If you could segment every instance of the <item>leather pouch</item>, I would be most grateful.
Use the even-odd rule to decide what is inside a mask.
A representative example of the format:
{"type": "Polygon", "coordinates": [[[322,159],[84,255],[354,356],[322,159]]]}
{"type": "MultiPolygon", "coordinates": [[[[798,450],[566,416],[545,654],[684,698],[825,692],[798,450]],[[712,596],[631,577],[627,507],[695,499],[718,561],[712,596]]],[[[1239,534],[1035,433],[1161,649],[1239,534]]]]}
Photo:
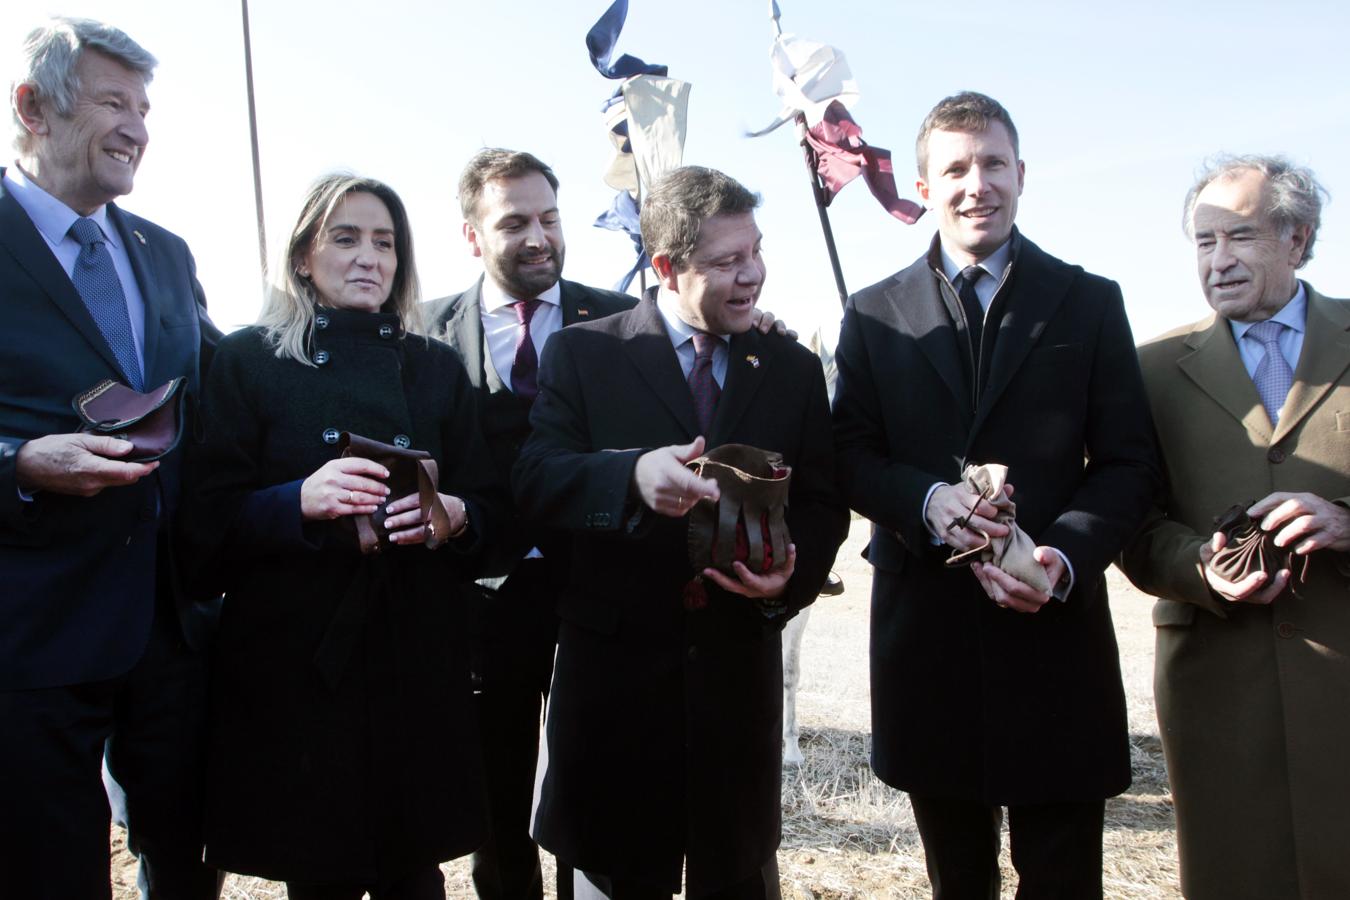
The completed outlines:
{"type": "Polygon", "coordinates": [[[185,415],[186,377],[178,377],[151,391],[142,393],[112,379],[107,379],[76,396],[71,403],[82,422],[81,432],[113,437],[131,442],[134,447],[130,454],[119,459],[129,462],[150,462],[160,459],[175,449],[181,440],[185,415]]]}
{"type": "Polygon", "coordinates": [[[762,574],[785,561],[790,538],[785,519],[791,473],[779,454],[740,444],[726,444],[686,464],[697,474],[718,483],[721,498],[716,502],[705,499],[696,504],[689,514],[688,539],[689,561],[697,572],[712,566],[734,577],[733,562],[740,561],[753,572],[762,574]]]}
{"type": "Polygon", "coordinates": [[[985,546],[973,550],[953,553],[947,562],[950,567],[980,561],[994,564],[1005,572],[1038,591],[1048,593],[1053,589],[1044,567],[1034,559],[1035,542],[1015,522],[1016,505],[1003,494],[1009,468],[1000,464],[968,465],[963,474],[963,482],[966,487],[994,505],[998,511],[994,521],[1008,526],[1011,532],[1005,537],[991,537],[985,533],[985,546]]]}
{"type": "MultiPolygon", "coordinates": [[[[1255,572],[1264,572],[1271,578],[1281,569],[1287,569],[1293,574],[1299,558],[1290,550],[1276,546],[1273,534],[1261,530],[1258,523],[1248,515],[1247,510],[1255,501],[1231,506],[1214,520],[1215,531],[1225,536],[1225,547],[1213,555],[1206,567],[1217,576],[1229,582],[1237,582],[1255,572]]],[[[1301,581],[1306,577],[1307,556],[1302,558],[1301,581]]]]}
{"type": "MultiPolygon", "coordinates": [[[[427,531],[425,545],[428,549],[436,549],[450,537],[450,516],[438,494],[438,465],[427,451],[400,448],[343,431],[338,442],[342,457],[357,457],[371,460],[385,467],[391,473],[386,483],[390,489],[389,499],[397,499],[414,493],[419,496],[421,520],[427,531]]],[[[348,528],[353,528],[362,553],[367,554],[377,553],[390,546],[389,533],[385,525],[386,513],[383,503],[373,515],[344,516],[340,521],[348,528]]]]}

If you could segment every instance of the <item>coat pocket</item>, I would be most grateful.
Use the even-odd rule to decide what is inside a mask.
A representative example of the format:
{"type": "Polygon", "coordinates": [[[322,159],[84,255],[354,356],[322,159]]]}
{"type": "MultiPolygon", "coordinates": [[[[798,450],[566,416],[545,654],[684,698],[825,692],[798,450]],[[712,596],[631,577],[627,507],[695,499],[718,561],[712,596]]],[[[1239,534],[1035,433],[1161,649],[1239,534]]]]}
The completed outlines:
{"type": "Polygon", "coordinates": [[[1165,600],[1158,600],[1155,604],[1152,611],[1152,622],[1155,627],[1183,627],[1192,625],[1198,609],[1193,605],[1187,603],[1165,600]]]}

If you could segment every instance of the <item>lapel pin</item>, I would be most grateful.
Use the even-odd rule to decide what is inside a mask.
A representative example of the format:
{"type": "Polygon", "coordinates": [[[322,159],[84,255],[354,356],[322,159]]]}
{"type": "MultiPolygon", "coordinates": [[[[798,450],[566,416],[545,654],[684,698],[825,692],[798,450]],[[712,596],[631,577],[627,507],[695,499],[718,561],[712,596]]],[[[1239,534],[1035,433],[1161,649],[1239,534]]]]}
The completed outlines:
{"type": "Polygon", "coordinates": [[[143,246],[147,243],[145,236],[138,230],[133,230],[133,234],[143,246]]]}
{"type": "Polygon", "coordinates": [[[588,317],[590,311],[586,308],[578,308],[577,313],[579,317],[588,317]]]}
{"type": "Polygon", "coordinates": [[[746,356],[746,361],[750,364],[752,368],[758,369],[760,366],[759,356],[752,354],[746,356]]]}

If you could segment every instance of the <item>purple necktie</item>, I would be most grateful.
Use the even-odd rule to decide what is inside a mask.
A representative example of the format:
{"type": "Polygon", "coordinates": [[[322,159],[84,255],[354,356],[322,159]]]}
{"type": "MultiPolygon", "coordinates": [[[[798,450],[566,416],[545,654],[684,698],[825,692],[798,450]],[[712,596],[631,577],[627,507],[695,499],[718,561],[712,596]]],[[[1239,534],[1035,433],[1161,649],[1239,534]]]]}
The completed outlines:
{"type": "Polygon", "coordinates": [[[720,389],[713,375],[713,352],[721,340],[714,335],[703,332],[695,332],[692,339],[695,349],[695,360],[689,374],[688,380],[701,433],[706,437],[709,433],[717,403],[720,396],[720,389]]]}
{"type": "Polygon", "coordinates": [[[511,304],[517,316],[520,327],[516,341],[516,349],[511,375],[511,388],[513,393],[531,402],[537,395],[538,358],[530,332],[530,323],[538,307],[542,301],[538,299],[515,301],[511,304]]]}
{"type": "Polygon", "coordinates": [[[1278,424],[1280,411],[1293,384],[1293,372],[1279,347],[1279,337],[1286,326],[1278,322],[1267,320],[1254,325],[1245,333],[1264,346],[1265,352],[1253,375],[1254,382],[1272,424],[1278,424]]]}

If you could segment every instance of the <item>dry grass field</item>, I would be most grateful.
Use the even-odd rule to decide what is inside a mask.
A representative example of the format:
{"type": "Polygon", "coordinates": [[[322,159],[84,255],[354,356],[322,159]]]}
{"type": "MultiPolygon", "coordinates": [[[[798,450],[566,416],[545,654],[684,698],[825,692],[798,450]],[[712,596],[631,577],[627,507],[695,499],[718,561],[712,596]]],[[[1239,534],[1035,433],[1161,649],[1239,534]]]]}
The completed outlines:
{"type": "MultiPolygon", "coordinates": [[[[817,602],[803,644],[803,677],[798,699],[806,765],[785,771],[783,786],[784,832],[779,858],[785,900],[867,900],[871,898],[919,898],[929,896],[922,851],[907,799],[874,779],[867,764],[870,744],[867,668],[867,619],[871,569],[858,557],[866,541],[866,522],[856,519],[849,539],[840,552],[837,570],[845,580],[845,594],[817,602]]],[[[1177,864],[1172,812],[1154,715],[1151,690],[1153,631],[1149,618],[1150,602],[1113,570],[1108,574],[1130,713],[1134,782],[1128,793],[1106,804],[1105,885],[1108,898],[1177,898],[1177,864]]],[[[230,875],[223,894],[227,900],[260,900],[286,897],[283,885],[230,875]]],[[[124,850],[114,860],[115,900],[134,900],[135,869],[124,850]]],[[[449,898],[473,898],[466,859],[445,865],[449,898]]],[[[1015,881],[1004,838],[1005,897],[1012,897],[1015,881]]]]}

